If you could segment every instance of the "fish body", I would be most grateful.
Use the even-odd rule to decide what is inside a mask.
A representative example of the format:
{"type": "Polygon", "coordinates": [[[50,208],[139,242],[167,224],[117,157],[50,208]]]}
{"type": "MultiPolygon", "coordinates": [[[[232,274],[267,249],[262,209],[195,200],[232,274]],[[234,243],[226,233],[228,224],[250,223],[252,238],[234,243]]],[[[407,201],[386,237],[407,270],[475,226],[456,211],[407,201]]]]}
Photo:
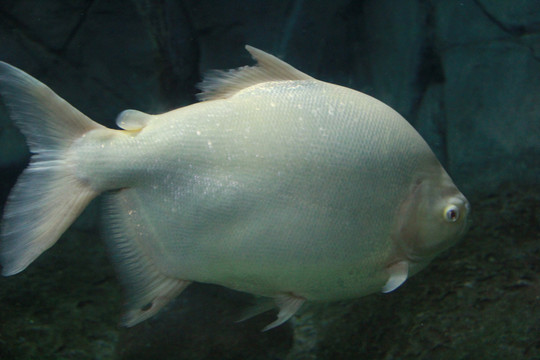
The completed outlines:
{"type": "Polygon", "coordinates": [[[357,297],[380,291],[390,292],[428,264],[439,253],[456,242],[466,230],[469,205],[419,134],[393,109],[366,94],[311,78],[271,55],[248,46],[259,65],[212,75],[203,84],[202,102],[154,116],[129,109],[116,119],[122,130],[107,129],[80,114],[37,80],[6,64],[0,65],[0,89],[12,116],[28,138],[33,157],[30,165],[13,190],[4,214],[1,256],[5,276],[21,271],[56,240],[92,198],[103,193],[105,237],[129,298],[124,324],[133,325],[151,316],[193,281],[217,284],[241,291],[273,298],[280,309],[277,320],[266,328],[271,328],[284,322],[307,300],[329,301],[357,297]],[[45,114],[60,114],[59,118],[51,119],[41,131],[33,120],[45,114]],[[29,112],[21,107],[29,98],[38,105],[29,112]],[[24,200],[31,199],[42,207],[30,207],[24,200]],[[31,174],[41,174],[39,181],[31,174]]]}

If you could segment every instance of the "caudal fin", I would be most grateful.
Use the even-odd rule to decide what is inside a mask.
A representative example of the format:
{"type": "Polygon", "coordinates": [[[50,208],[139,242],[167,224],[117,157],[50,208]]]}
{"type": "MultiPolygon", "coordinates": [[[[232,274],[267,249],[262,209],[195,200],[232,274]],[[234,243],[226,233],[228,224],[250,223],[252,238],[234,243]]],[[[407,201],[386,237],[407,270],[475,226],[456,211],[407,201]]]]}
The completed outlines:
{"type": "Polygon", "coordinates": [[[74,167],[67,159],[67,153],[71,144],[86,132],[104,127],[91,120],[57,95],[48,87],[24,72],[8,64],[0,62],[0,95],[8,110],[10,116],[25,136],[32,155],[29,166],[23,172],[10,194],[4,212],[0,236],[0,259],[2,266],[2,275],[7,276],[21,272],[37,257],[56,242],[61,235],[72,223],[97,193],[75,176],[74,167]]]}

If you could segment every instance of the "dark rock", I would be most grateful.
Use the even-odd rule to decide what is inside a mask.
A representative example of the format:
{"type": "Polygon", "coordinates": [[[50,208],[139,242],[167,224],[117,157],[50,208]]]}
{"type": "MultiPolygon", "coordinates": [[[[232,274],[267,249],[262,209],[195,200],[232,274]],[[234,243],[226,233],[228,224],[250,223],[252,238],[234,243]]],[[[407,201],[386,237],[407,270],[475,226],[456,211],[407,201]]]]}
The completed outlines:
{"type": "Polygon", "coordinates": [[[529,44],[540,40],[540,36],[531,36],[519,43],[506,41],[495,41],[470,47],[466,46],[449,49],[443,55],[446,82],[444,92],[444,105],[447,124],[446,139],[449,171],[460,186],[468,192],[483,191],[491,191],[502,182],[516,180],[523,183],[534,183],[538,181],[540,150],[540,124],[537,117],[540,112],[540,64],[529,44]]]}
{"type": "Polygon", "coordinates": [[[370,81],[373,87],[373,96],[390,105],[403,115],[409,117],[421,96],[421,87],[417,80],[422,62],[422,54],[427,38],[425,28],[427,20],[427,7],[421,2],[410,0],[397,2],[389,0],[379,1],[371,0],[365,2],[363,18],[358,20],[363,22],[364,35],[366,40],[365,55],[368,59],[368,67],[371,73],[370,81]]]}
{"type": "Polygon", "coordinates": [[[512,1],[498,0],[478,0],[477,3],[487,15],[491,18],[493,22],[506,31],[516,35],[521,35],[527,33],[540,32],[540,2],[533,0],[516,0],[512,1]]]}
{"type": "Polygon", "coordinates": [[[492,21],[479,5],[477,1],[471,0],[458,1],[432,0],[434,15],[435,35],[437,48],[441,51],[454,46],[469,44],[472,46],[498,39],[508,39],[512,36],[492,21]]]}

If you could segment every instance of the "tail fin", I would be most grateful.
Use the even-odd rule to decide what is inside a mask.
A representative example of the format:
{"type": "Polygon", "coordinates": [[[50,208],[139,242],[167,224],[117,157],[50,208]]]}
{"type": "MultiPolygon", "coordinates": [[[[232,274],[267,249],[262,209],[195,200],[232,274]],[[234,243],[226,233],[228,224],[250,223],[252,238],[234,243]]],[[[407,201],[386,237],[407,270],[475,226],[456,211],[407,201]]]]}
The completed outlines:
{"type": "Polygon", "coordinates": [[[25,136],[32,154],[29,166],[23,172],[9,196],[5,207],[0,236],[0,260],[3,268],[2,275],[7,276],[21,272],[38,256],[53,245],[93,198],[98,193],[76,178],[73,165],[68,162],[67,151],[72,143],[86,132],[103,127],[91,120],[57,95],[49,88],[29,75],[18,69],[0,61],[0,94],[12,118],[25,136]]]}

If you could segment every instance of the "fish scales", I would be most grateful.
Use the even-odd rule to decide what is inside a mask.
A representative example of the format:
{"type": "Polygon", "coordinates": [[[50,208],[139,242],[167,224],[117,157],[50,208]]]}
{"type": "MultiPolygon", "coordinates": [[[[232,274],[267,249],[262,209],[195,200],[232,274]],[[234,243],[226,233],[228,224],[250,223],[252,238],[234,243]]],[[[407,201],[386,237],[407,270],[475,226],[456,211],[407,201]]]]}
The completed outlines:
{"type": "MultiPolygon", "coordinates": [[[[359,275],[334,277],[330,269],[346,275],[362,263],[383,262],[388,255],[378,249],[390,249],[389,244],[371,239],[388,239],[391,223],[369,226],[393,218],[379,215],[405,194],[388,192],[399,184],[412,184],[415,164],[401,163],[392,154],[407,143],[409,138],[396,130],[390,138],[384,120],[373,119],[382,111],[371,111],[362,105],[373,100],[365,95],[326,83],[305,80],[292,83],[275,82],[252,87],[228,99],[218,100],[211,104],[159,115],[135,137],[128,135],[102,147],[101,138],[87,140],[73,162],[80,163],[85,159],[84,178],[102,183],[98,176],[114,177],[117,183],[111,182],[111,189],[122,187],[126,182],[122,175],[100,174],[103,166],[143,182],[143,186],[133,185],[132,196],[142,198],[137,207],[143,215],[137,221],[147,229],[146,237],[156,239],[150,245],[153,258],[158,259],[160,270],[170,276],[205,282],[216,282],[236,289],[268,295],[276,293],[282,285],[309,299],[331,299],[362,295],[355,285],[359,275]],[[239,278],[265,279],[268,289],[258,286],[246,289],[239,278]],[[290,277],[301,269],[317,283],[304,291],[305,276],[290,277]],[[340,292],[328,292],[329,283],[338,280],[344,285],[340,292]],[[99,164],[97,174],[92,173],[97,159],[112,159],[117,165],[99,164]],[[371,179],[375,167],[378,175],[386,172],[384,181],[371,179]],[[351,127],[344,114],[356,119],[361,126],[351,127]],[[336,116],[328,116],[327,107],[335,108],[336,116]],[[339,247],[331,238],[340,232],[339,247]],[[148,229],[153,223],[162,225],[152,231],[148,229]],[[286,97],[292,86],[295,97],[286,97]],[[352,203],[347,199],[355,195],[359,199],[352,203]],[[354,150],[365,148],[363,157],[354,150]],[[258,103],[253,112],[252,96],[258,103]],[[320,275],[321,262],[327,263],[320,275]],[[133,173],[133,169],[141,169],[142,173],[133,173]],[[358,184],[368,185],[368,191],[358,184]],[[373,158],[373,151],[381,155],[373,158]],[[367,139],[360,144],[358,138],[367,139]],[[119,149],[124,156],[118,157],[119,149]]],[[[430,155],[430,149],[417,137],[417,152],[430,155]]],[[[380,102],[376,104],[385,110],[392,111],[380,102]]],[[[405,128],[411,126],[404,122],[397,122],[405,128]]]]}

